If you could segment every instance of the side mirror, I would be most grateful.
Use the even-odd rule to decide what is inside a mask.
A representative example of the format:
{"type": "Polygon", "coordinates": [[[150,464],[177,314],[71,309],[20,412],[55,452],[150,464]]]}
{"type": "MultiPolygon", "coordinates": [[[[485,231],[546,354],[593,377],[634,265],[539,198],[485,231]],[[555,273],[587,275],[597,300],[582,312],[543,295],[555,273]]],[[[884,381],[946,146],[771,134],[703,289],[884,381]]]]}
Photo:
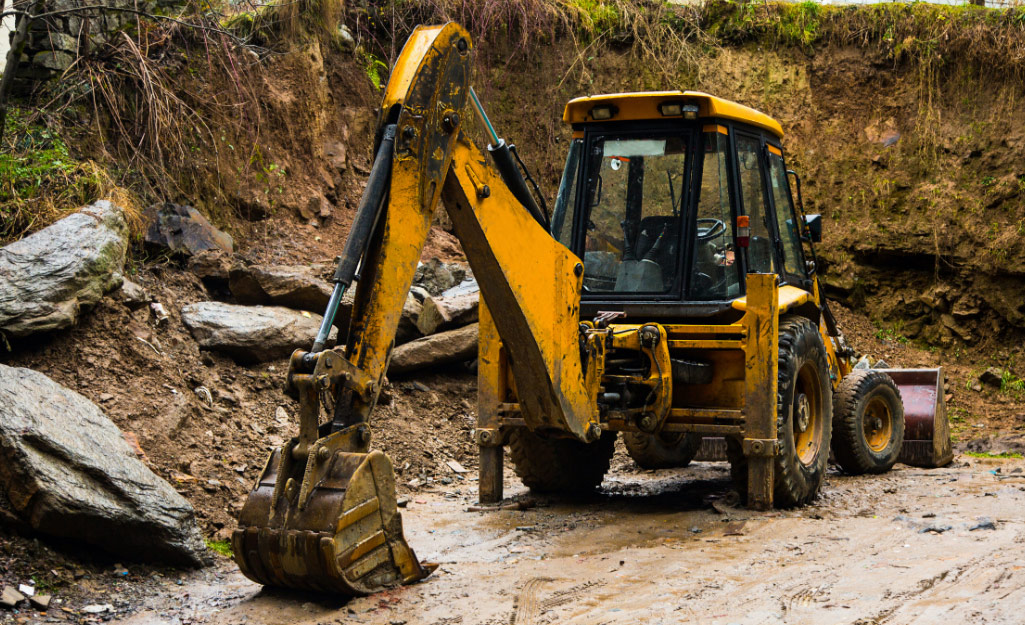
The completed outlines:
{"type": "Polygon", "coordinates": [[[817,214],[803,216],[802,238],[809,240],[814,243],[822,242],[822,226],[821,215],[817,214]]]}

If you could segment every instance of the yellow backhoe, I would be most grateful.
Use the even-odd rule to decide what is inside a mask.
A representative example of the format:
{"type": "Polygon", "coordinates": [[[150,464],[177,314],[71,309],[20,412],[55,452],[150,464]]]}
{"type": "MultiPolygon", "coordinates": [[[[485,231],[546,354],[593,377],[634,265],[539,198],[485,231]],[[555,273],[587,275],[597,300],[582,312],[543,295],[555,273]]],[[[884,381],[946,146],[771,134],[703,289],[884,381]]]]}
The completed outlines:
{"type": "Polygon", "coordinates": [[[620,432],[633,459],[643,466],[684,466],[706,439],[720,439],[740,496],[752,508],[800,505],[814,498],[823,481],[831,450],[840,467],[852,473],[885,472],[898,460],[933,467],[951,460],[940,370],[897,371],[857,368],[819,288],[812,242],[821,235],[819,217],[802,214],[798,181],[795,203],[782,151],[780,124],[762,113],[704,93],[681,91],[616,94],[573,99],[565,107],[564,120],[574,128],[563,177],[551,215],[526,186],[510,146],[498,138],[469,85],[471,41],[463,27],[451,24],[416,28],[399,56],[380,107],[374,165],[334,277],[334,292],[313,348],[292,355],[286,387],[300,399],[300,435],[272,453],[241,513],[232,543],[236,561],[247,576],[259,583],[356,595],[422,579],[433,569],[419,562],[403,536],[391,463],[381,451],[372,451],[370,418],[384,379],[400,315],[439,200],[443,202],[480,288],[478,427],[481,502],[502,499],[504,446],[524,484],[537,491],[579,491],[600,485],[620,432]],[[339,347],[324,349],[338,303],[355,282],[352,322],[339,347]],[[492,138],[486,152],[477,149],[462,130],[472,106],[492,138]]]}

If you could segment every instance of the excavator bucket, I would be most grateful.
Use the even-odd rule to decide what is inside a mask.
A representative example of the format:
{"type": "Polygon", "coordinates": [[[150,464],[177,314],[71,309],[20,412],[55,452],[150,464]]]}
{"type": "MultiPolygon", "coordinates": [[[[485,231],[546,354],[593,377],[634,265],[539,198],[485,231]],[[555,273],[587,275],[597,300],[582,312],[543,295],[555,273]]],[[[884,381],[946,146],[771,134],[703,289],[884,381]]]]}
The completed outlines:
{"type": "Polygon", "coordinates": [[[943,466],[949,463],[953,457],[948,420],[946,414],[942,368],[930,369],[881,369],[891,377],[899,389],[904,407],[905,427],[904,440],[899,462],[910,465],[930,468],[943,466]]]}
{"type": "Polygon", "coordinates": [[[341,594],[350,596],[370,594],[385,588],[413,582],[428,576],[436,566],[420,563],[405,541],[395,495],[396,489],[391,462],[383,452],[349,453],[352,438],[361,436],[360,426],[354,426],[319,439],[304,462],[293,458],[300,439],[295,439],[272,453],[239,518],[239,527],[232,535],[232,546],[236,563],[247,577],[261,584],[341,594]]]}

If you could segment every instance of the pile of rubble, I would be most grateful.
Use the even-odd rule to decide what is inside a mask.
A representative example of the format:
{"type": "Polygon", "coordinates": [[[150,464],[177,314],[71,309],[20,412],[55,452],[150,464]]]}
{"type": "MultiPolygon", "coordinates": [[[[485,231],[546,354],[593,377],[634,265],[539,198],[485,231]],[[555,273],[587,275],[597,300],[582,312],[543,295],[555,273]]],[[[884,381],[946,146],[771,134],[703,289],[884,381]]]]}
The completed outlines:
{"type": "MultiPolygon", "coordinates": [[[[331,293],[331,263],[309,266],[247,264],[234,253],[232,237],[218,230],[192,208],[169,204],[151,207],[143,244],[185,267],[205,286],[208,300],[182,304],[157,301],[144,287],[124,277],[129,234],[124,211],[108,202],[100,202],[0,250],[0,337],[18,341],[18,347],[31,345],[35,338],[70,328],[105,296],[117,299],[133,310],[148,308],[154,326],[167,325],[170,315],[180,311],[182,323],[202,350],[218,351],[245,365],[286,358],[297,348],[309,349],[331,293]]],[[[0,365],[0,510],[8,520],[40,533],[68,538],[128,557],[144,552],[150,558],[183,565],[200,565],[209,557],[191,505],[168,483],[145,466],[131,440],[92,401],[33,369],[0,365]]],[[[402,311],[389,373],[402,374],[476,359],[478,287],[467,267],[434,260],[420,265],[402,311]]],[[[356,288],[352,288],[336,314],[333,338],[347,333],[356,288]]]]}

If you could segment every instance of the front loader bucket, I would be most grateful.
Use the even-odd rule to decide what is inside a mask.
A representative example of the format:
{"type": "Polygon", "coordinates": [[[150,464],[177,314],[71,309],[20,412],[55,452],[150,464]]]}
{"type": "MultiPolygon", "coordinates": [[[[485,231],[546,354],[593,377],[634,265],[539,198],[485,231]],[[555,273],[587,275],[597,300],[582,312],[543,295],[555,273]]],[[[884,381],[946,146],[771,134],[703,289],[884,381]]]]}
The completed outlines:
{"type": "Polygon", "coordinates": [[[897,384],[904,406],[905,427],[903,447],[898,461],[909,465],[931,468],[945,466],[953,457],[948,420],[946,414],[942,368],[930,369],[882,369],[897,384]]]}
{"type": "Polygon", "coordinates": [[[233,557],[243,573],[252,580],[265,585],[343,594],[348,596],[369,594],[386,588],[414,582],[428,576],[436,567],[421,564],[405,541],[396,500],[396,488],[391,460],[381,452],[347,453],[343,440],[348,433],[344,430],[318,440],[308,455],[309,460],[292,460],[296,439],[272,453],[256,486],[249,496],[239,518],[239,527],[232,535],[233,557]]]}

